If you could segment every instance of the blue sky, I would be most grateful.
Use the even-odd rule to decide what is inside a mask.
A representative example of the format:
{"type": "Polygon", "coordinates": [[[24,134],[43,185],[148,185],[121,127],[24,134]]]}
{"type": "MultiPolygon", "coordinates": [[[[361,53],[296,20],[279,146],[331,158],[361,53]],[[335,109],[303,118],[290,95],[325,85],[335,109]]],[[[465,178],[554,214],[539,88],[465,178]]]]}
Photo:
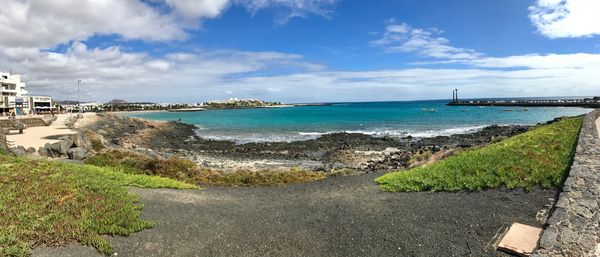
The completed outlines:
{"type": "Polygon", "coordinates": [[[194,102],[232,97],[251,98],[290,102],[403,100],[448,98],[452,88],[459,87],[466,97],[589,95],[600,95],[600,79],[596,71],[600,66],[600,21],[594,13],[600,13],[600,5],[597,1],[577,0],[462,0],[454,1],[432,0],[397,0],[393,1],[337,0],[108,0],[101,4],[90,0],[64,0],[50,4],[40,0],[9,0],[0,20],[0,30],[10,32],[7,39],[0,38],[0,70],[11,69],[22,74],[32,93],[53,95],[61,99],[72,99],[74,81],[82,79],[86,88],[84,99],[106,101],[115,97],[135,101],[177,102],[194,102]]]}

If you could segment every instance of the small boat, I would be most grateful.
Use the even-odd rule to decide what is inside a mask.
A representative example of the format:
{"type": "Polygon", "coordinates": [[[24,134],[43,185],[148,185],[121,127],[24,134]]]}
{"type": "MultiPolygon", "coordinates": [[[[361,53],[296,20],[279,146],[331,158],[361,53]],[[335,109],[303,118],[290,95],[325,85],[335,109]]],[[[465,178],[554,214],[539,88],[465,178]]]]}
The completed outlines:
{"type": "Polygon", "coordinates": [[[525,112],[528,112],[529,110],[530,109],[526,108],[522,110],[525,112]]]}
{"type": "Polygon", "coordinates": [[[471,110],[469,109],[463,109],[460,111],[464,112],[468,112],[471,110]]]}
{"type": "Polygon", "coordinates": [[[515,110],[511,109],[504,109],[501,111],[506,112],[512,112],[515,110]]]}
{"type": "Polygon", "coordinates": [[[433,108],[430,109],[424,108],[421,110],[424,112],[437,112],[437,110],[433,108]]]}

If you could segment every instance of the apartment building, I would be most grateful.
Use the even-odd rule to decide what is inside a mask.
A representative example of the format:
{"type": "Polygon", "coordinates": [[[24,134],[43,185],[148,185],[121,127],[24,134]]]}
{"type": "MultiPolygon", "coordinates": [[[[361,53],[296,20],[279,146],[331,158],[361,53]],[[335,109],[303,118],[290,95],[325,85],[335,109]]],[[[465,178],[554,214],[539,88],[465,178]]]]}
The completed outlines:
{"type": "Polygon", "coordinates": [[[0,115],[9,115],[13,114],[20,115],[24,115],[28,114],[32,111],[37,113],[44,112],[49,112],[55,108],[53,99],[49,96],[29,96],[25,83],[21,82],[21,78],[20,75],[9,73],[0,72],[0,115]]]}

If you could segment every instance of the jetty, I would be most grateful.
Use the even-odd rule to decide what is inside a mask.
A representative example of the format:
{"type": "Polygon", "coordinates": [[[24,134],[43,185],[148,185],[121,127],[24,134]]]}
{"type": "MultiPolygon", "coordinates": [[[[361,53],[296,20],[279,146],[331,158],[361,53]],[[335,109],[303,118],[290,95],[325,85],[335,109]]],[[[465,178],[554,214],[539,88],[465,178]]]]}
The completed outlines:
{"type": "Polygon", "coordinates": [[[600,97],[585,98],[577,99],[483,99],[461,100],[458,99],[458,90],[453,90],[453,100],[446,105],[451,106],[493,106],[516,107],[570,107],[593,108],[600,108],[600,97]]]}
{"type": "Polygon", "coordinates": [[[168,112],[198,112],[206,110],[203,108],[182,108],[180,109],[169,109],[168,112]]]}

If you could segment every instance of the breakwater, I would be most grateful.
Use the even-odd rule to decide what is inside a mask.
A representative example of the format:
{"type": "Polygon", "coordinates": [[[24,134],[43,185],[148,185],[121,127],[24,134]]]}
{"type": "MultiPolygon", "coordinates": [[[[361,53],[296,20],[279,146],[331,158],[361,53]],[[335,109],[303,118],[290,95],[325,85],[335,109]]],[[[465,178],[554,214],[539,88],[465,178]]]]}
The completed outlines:
{"type": "Polygon", "coordinates": [[[600,109],[586,115],[582,126],[573,163],[558,200],[543,232],[539,244],[539,248],[533,256],[539,257],[546,256],[600,256],[600,139],[596,122],[600,114],[600,109]]]}
{"type": "Polygon", "coordinates": [[[593,97],[595,98],[575,99],[563,99],[527,100],[523,99],[503,100],[462,100],[464,101],[455,100],[447,104],[449,106],[495,106],[518,107],[570,107],[593,108],[600,108],[600,97],[593,97]]]}

